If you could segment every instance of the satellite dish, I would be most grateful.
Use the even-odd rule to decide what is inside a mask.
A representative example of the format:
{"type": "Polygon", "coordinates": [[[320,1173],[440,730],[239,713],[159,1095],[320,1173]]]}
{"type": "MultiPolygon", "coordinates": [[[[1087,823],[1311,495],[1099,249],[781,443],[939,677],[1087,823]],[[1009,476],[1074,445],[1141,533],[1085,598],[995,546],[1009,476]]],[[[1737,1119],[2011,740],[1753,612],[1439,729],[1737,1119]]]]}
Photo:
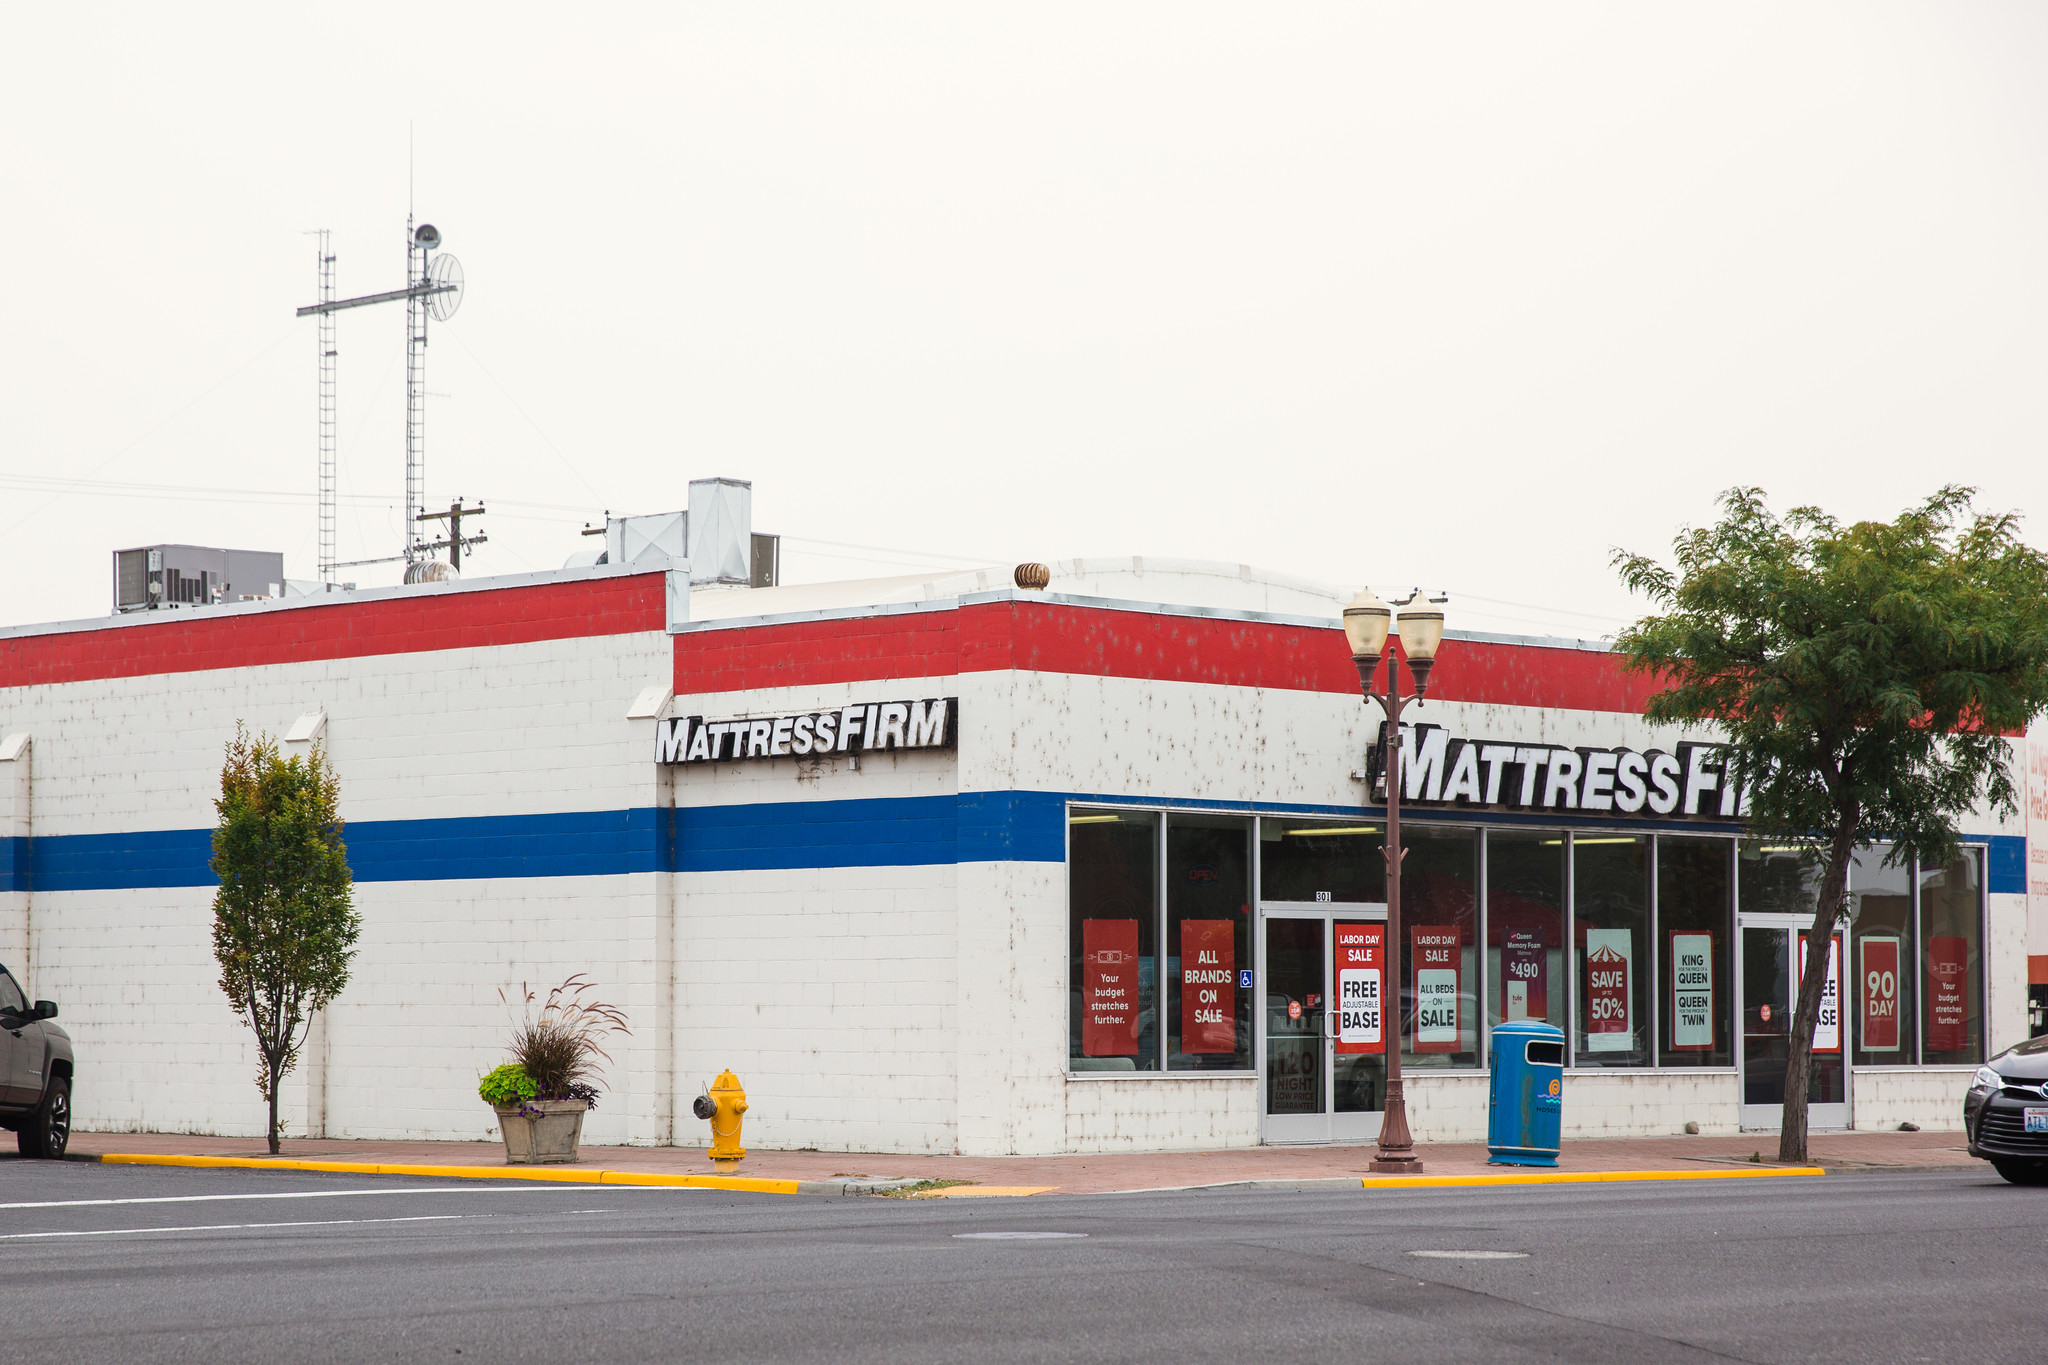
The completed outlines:
{"type": "Polygon", "coordinates": [[[441,235],[436,227],[431,224],[420,224],[416,231],[414,241],[416,246],[428,250],[437,249],[441,244],[441,235]]]}
{"type": "Polygon", "coordinates": [[[427,300],[430,315],[437,321],[448,321],[457,311],[464,296],[464,274],[458,259],[445,253],[434,258],[429,271],[429,283],[436,287],[450,288],[445,292],[429,294],[427,300]]]}

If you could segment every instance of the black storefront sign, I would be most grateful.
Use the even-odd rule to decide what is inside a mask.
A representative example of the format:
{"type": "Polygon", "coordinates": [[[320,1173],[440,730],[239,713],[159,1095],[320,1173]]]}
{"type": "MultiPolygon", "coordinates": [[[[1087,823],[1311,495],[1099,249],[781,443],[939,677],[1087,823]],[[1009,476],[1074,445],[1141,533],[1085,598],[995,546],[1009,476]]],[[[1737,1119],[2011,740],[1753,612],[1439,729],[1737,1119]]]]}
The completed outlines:
{"type": "Polygon", "coordinates": [[[678,764],[732,762],[784,757],[821,757],[895,750],[955,748],[957,741],[959,704],[957,697],[849,705],[841,708],[791,715],[707,721],[703,716],[678,717],[661,722],[656,733],[656,762],[678,764]]]}
{"type": "MultiPolygon", "coordinates": [[[[1725,745],[1680,742],[1669,751],[1528,744],[1456,737],[1440,725],[1401,726],[1401,794],[1404,804],[1550,812],[1567,811],[1639,818],[1736,820],[1748,815],[1747,790],[1727,763],[1725,745]]],[[[1385,723],[1366,768],[1369,786],[1376,800],[1385,797],[1385,723]]]]}

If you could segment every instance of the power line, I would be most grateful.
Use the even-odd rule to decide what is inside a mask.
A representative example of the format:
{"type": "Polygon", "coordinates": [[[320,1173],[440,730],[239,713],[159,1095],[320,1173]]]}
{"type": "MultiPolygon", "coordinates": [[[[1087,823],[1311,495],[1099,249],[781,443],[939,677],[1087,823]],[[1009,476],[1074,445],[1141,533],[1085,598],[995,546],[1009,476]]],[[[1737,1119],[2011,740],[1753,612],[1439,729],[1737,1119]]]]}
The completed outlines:
{"type": "MultiPolygon", "coordinates": [[[[88,470],[82,478],[89,478],[138,446],[273,352],[287,341],[300,334],[307,324],[301,321],[228,374],[88,470]]],[[[10,533],[33,520],[67,494],[59,491],[7,527],[0,534],[10,533]]]]}

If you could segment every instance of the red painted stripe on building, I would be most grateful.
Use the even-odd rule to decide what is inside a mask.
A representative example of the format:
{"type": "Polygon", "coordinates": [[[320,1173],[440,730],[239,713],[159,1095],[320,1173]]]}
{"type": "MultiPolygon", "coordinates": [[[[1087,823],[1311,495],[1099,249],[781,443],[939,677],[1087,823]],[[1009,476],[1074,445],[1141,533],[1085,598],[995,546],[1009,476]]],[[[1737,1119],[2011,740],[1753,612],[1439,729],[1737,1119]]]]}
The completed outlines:
{"type": "MultiPolygon", "coordinates": [[[[1339,627],[1297,626],[1019,601],[973,605],[948,611],[691,632],[676,638],[675,689],[681,695],[1013,669],[1216,685],[1352,694],[1360,685],[1339,627]]],[[[1625,676],[1612,654],[1581,650],[1447,640],[1431,682],[1430,697],[1448,701],[1638,713],[1654,688],[1644,680],[1625,676]]]]}
{"type": "Polygon", "coordinates": [[[465,648],[663,630],[665,619],[665,581],[661,574],[640,574],[490,590],[426,594],[374,601],[339,601],[281,611],[229,615],[165,612],[161,619],[100,629],[0,638],[0,688],[457,648],[465,648]]]}

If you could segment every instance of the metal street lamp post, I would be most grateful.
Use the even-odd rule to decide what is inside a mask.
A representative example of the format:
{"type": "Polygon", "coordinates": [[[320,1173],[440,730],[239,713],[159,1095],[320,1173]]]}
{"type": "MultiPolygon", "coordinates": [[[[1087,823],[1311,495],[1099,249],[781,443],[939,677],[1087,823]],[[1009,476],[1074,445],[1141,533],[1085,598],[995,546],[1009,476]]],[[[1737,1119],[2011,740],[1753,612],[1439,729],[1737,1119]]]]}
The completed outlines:
{"type": "Polygon", "coordinates": [[[1408,1126],[1401,1069],[1401,1058],[1405,1012],[1401,1004],[1401,865],[1404,853],[1400,830],[1400,716],[1406,701],[1421,702],[1443,631],[1444,613],[1425,603],[1417,606],[1419,591],[1405,602],[1397,627],[1414,686],[1413,698],[1401,695],[1398,660],[1388,653],[1386,690],[1375,691],[1375,677],[1394,620],[1392,609],[1367,587],[1344,609],[1343,622],[1365,698],[1379,703],[1385,714],[1386,835],[1384,849],[1388,908],[1386,962],[1387,989],[1382,992],[1382,1017],[1387,1016],[1386,1000],[1393,1001],[1391,1029],[1387,1029],[1387,1072],[1383,1121],[1378,1147],[1370,1169],[1381,1173],[1414,1173],[1422,1171],[1408,1126]]]}

